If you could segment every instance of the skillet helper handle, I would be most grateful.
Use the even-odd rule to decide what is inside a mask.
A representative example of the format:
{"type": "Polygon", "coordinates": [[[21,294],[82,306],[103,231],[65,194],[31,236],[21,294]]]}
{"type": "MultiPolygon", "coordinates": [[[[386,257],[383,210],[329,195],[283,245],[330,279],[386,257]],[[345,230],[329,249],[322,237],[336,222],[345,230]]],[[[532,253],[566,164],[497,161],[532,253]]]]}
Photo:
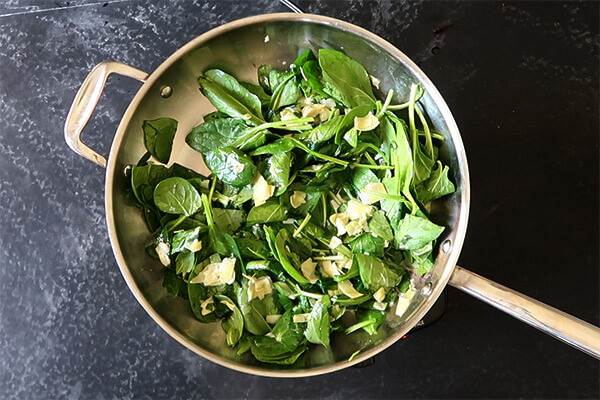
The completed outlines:
{"type": "Polygon", "coordinates": [[[456,266],[450,279],[449,284],[504,312],[581,351],[600,360],[600,328],[572,316],[554,308],[460,267],[456,266]]]}
{"type": "Polygon", "coordinates": [[[113,73],[132,78],[144,82],[148,75],[147,73],[122,63],[111,61],[104,61],[95,66],[83,82],[75,97],[67,117],[64,129],[65,140],[71,149],[83,157],[105,168],[108,161],[104,157],[86,145],[81,140],[81,135],[83,130],[89,121],[100,99],[108,78],[113,73]]]}

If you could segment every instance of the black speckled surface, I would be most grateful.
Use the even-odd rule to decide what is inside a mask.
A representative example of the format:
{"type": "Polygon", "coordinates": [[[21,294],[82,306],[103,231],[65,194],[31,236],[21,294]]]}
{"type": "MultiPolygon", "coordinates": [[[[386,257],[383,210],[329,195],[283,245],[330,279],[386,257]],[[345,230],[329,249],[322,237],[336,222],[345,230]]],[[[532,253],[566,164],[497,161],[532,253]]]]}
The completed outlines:
{"type": "MultiPolygon", "coordinates": [[[[0,258],[0,398],[307,398],[600,398],[599,362],[451,288],[448,311],[440,322],[403,340],[375,358],[375,365],[308,379],[279,380],[243,375],[208,362],[176,343],[153,322],[130,293],[113,258],[104,221],[104,171],[67,149],[61,130],[75,92],[93,65],[112,58],[150,72],[182,44],[215,26],[247,15],[287,10],[275,1],[75,1],[7,0],[0,7],[0,258]]],[[[594,324],[599,325],[599,19],[599,2],[533,2],[297,1],[306,11],[337,17],[365,27],[390,41],[419,63],[445,97],[459,125],[467,151],[471,171],[472,205],[468,235],[460,260],[461,265],[594,324]],[[439,35],[431,31],[450,22],[451,26],[439,35]]],[[[84,135],[89,144],[107,154],[116,125],[139,84],[125,78],[111,79],[102,100],[84,135]]]]}

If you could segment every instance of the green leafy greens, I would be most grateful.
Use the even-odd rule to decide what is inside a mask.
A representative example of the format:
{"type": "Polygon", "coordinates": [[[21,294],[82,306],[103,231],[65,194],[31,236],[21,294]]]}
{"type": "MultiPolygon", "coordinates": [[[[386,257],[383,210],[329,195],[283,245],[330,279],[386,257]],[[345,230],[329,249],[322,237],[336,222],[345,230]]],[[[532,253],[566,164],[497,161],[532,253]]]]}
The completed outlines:
{"type": "Polygon", "coordinates": [[[192,312],[201,323],[221,322],[227,346],[237,346],[238,355],[252,356],[261,362],[287,365],[295,363],[310,346],[331,347],[331,332],[376,334],[398,298],[411,289],[411,275],[428,273],[434,264],[436,241],[445,228],[431,221],[427,215],[428,203],[454,192],[451,170],[438,159],[441,136],[431,131],[419,100],[425,93],[419,85],[413,85],[404,102],[393,105],[394,91],[390,90],[383,102],[376,97],[371,78],[361,63],[334,49],[304,50],[287,71],[263,65],[257,69],[257,84],[243,81],[220,69],[208,69],[198,80],[201,91],[216,109],[186,135],[186,143],[201,156],[212,175],[206,177],[175,163],[168,169],[178,121],[165,117],[143,122],[142,130],[147,153],[131,171],[129,202],[142,210],[153,237],[146,251],[165,266],[163,287],[173,295],[189,301],[192,312]]]}

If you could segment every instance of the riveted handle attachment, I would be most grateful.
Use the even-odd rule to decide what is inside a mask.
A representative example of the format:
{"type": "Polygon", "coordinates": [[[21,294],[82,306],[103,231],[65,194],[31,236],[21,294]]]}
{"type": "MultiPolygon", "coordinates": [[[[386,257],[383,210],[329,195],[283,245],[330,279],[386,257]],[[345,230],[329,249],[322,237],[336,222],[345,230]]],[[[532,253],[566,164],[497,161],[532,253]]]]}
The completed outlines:
{"type": "Polygon", "coordinates": [[[144,82],[148,75],[147,73],[122,63],[111,61],[105,61],[95,66],[83,82],[75,97],[67,117],[64,129],[65,140],[70,148],[77,153],[87,159],[105,168],[107,163],[105,158],[89,147],[81,141],[81,135],[83,130],[89,121],[99,101],[109,76],[113,73],[128,77],[144,82]]]}

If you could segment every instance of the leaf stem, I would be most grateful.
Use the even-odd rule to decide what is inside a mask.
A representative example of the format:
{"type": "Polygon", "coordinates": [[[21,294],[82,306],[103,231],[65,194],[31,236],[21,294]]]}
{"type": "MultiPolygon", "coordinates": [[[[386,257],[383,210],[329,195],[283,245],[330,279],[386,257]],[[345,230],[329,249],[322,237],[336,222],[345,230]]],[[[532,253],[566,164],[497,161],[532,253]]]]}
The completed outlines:
{"type": "Polygon", "coordinates": [[[383,165],[377,165],[365,164],[353,163],[349,165],[351,166],[349,167],[358,168],[365,168],[377,170],[383,170],[394,169],[394,167],[393,166],[383,165]]]}
{"type": "Polygon", "coordinates": [[[215,190],[217,179],[216,175],[213,175],[210,189],[209,190],[208,198],[208,202],[211,203],[215,190]]]}
{"type": "MultiPolygon", "coordinates": [[[[276,128],[285,129],[286,126],[292,124],[299,124],[310,123],[314,121],[314,118],[310,117],[305,118],[300,118],[282,121],[277,121],[264,123],[248,130],[245,135],[250,135],[263,130],[270,128],[276,128]]],[[[298,126],[293,128],[299,128],[298,126]]]]}
{"type": "Polygon", "coordinates": [[[345,334],[349,334],[354,332],[360,329],[373,324],[377,322],[376,318],[371,318],[364,321],[362,321],[353,325],[349,327],[345,330],[345,334]]]}
{"type": "Polygon", "coordinates": [[[312,216],[311,214],[307,214],[306,216],[295,231],[294,231],[292,236],[295,238],[296,237],[297,237],[310,220],[312,216]]]}
{"type": "Polygon", "coordinates": [[[392,89],[391,88],[388,92],[387,96],[380,111],[377,115],[377,118],[380,119],[384,114],[390,105],[392,98],[394,94],[394,90],[392,89]]]}
{"type": "Polygon", "coordinates": [[[295,138],[289,138],[297,147],[303,150],[314,157],[318,158],[347,167],[350,162],[342,160],[333,157],[316,152],[312,150],[299,140],[295,138]]]}
{"type": "Polygon", "coordinates": [[[403,201],[405,200],[403,196],[390,194],[386,194],[373,191],[363,188],[360,193],[363,193],[379,197],[383,199],[394,201],[403,201]]]}
{"type": "Polygon", "coordinates": [[[184,215],[182,215],[178,217],[169,228],[168,230],[169,232],[173,232],[177,226],[178,226],[188,217],[184,215]]]}
{"type": "MultiPolygon", "coordinates": [[[[409,108],[411,102],[407,100],[407,102],[395,105],[389,105],[387,108],[388,111],[397,111],[409,108]]],[[[419,90],[417,93],[415,100],[416,101],[420,100],[422,96],[423,96],[425,92],[424,89],[419,86],[419,90]]]]}
{"type": "Polygon", "coordinates": [[[429,154],[429,158],[433,159],[434,152],[433,147],[431,133],[427,122],[419,106],[415,106],[415,110],[423,126],[425,135],[426,145],[427,150],[429,154]]]}

